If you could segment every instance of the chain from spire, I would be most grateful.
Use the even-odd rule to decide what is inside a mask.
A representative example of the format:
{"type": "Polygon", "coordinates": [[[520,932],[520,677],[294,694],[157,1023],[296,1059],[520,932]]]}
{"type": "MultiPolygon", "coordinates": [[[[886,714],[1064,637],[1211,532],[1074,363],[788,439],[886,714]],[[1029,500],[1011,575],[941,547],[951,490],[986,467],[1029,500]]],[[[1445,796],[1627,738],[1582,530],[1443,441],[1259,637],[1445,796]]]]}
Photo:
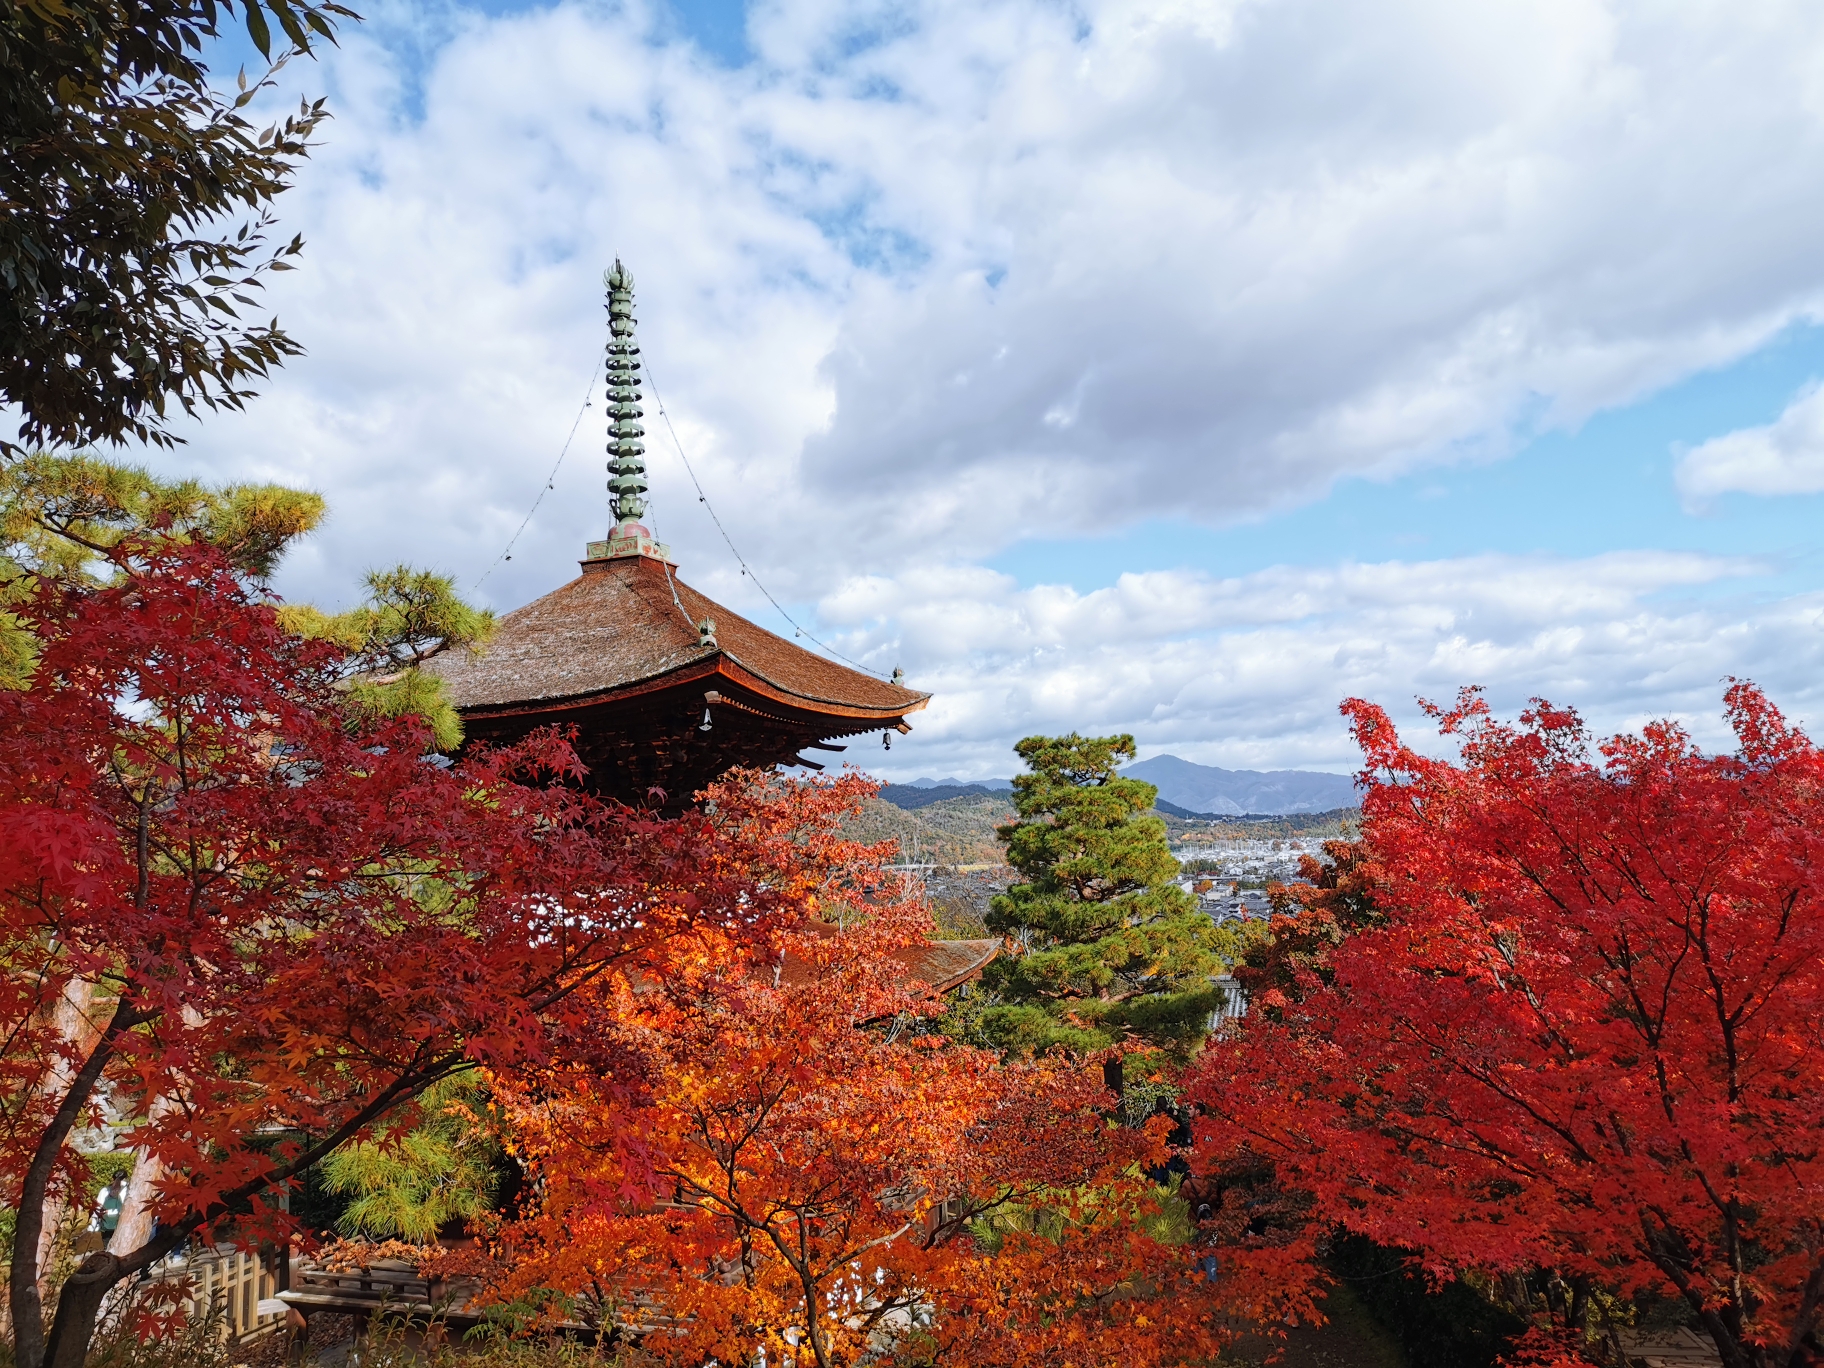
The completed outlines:
{"type": "Polygon", "coordinates": [[[632,277],[617,256],[613,268],[603,276],[608,295],[610,335],[606,351],[609,491],[617,525],[636,524],[646,511],[647,478],[644,457],[639,347],[636,341],[632,277]]]}

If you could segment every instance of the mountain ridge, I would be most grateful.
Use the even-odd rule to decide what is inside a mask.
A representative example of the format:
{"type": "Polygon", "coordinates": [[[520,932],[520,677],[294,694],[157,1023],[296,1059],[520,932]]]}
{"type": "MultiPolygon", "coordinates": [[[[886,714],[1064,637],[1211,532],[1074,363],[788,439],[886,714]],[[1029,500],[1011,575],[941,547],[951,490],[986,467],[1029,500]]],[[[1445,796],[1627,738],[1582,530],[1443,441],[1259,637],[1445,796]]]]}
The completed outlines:
{"type": "Polygon", "coordinates": [[[896,787],[926,789],[938,788],[979,789],[990,791],[1011,791],[1012,785],[1010,780],[993,778],[976,780],[965,780],[954,776],[941,779],[923,777],[893,786],[896,787]]]}
{"type": "MultiPolygon", "coordinates": [[[[1288,770],[1232,770],[1198,764],[1167,753],[1127,767],[1121,774],[1154,784],[1158,788],[1160,809],[1178,817],[1274,816],[1325,812],[1359,806],[1360,796],[1352,776],[1316,771],[1288,770]]],[[[882,786],[881,799],[903,810],[913,810],[958,797],[1006,794],[1013,785],[1006,779],[964,780],[953,776],[942,779],[925,778],[882,786]]]]}
{"type": "Polygon", "coordinates": [[[1216,816],[1277,815],[1326,811],[1359,806],[1360,797],[1353,776],[1314,771],[1288,770],[1267,771],[1233,770],[1197,764],[1172,755],[1159,755],[1127,767],[1121,774],[1156,785],[1160,799],[1187,813],[1216,816]]]}

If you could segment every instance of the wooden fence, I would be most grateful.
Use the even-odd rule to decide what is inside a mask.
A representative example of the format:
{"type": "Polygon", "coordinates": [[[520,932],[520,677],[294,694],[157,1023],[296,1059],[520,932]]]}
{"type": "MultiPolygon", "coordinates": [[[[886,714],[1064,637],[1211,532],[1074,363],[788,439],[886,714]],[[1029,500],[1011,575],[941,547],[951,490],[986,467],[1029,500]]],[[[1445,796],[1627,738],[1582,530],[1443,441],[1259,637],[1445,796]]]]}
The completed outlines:
{"type": "Polygon", "coordinates": [[[214,1250],[198,1252],[182,1262],[171,1264],[154,1275],[156,1282],[190,1280],[190,1315],[206,1315],[212,1306],[220,1306],[226,1337],[236,1342],[256,1339],[280,1330],[286,1322],[286,1308],[276,1298],[282,1286],[277,1253],[261,1256],[230,1246],[221,1246],[214,1250]]]}

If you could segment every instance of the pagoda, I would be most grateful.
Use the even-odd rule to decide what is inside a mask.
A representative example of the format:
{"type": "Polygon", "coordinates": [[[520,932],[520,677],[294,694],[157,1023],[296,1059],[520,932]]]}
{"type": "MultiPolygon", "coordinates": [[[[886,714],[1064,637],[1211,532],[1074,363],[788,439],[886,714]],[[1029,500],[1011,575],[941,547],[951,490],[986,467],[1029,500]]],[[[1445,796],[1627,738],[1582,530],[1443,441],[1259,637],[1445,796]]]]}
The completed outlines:
{"type": "Polygon", "coordinates": [[[680,579],[669,551],[640,521],[647,509],[641,376],[631,277],[618,260],[606,278],[610,332],[607,348],[608,481],[614,524],[606,540],[589,543],[578,578],[501,618],[496,635],[479,651],[446,653],[426,665],[442,679],[471,739],[503,744],[549,724],[572,726],[591,790],[628,803],[677,811],[724,772],[736,766],[822,765],[801,752],[842,752],[841,738],[910,731],[906,718],[926,705],[929,695],[904,687],[897,669],[889,680],[829,660],[761,628],[692,589],[680,579]]]}

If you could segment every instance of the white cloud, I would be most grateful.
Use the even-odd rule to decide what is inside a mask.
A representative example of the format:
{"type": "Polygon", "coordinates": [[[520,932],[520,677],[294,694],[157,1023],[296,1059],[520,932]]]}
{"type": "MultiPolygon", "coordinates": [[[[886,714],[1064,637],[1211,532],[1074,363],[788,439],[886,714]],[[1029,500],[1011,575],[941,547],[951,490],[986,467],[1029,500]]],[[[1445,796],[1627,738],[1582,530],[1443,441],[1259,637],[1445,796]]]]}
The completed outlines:
{"type": "Polygon", "coordinates": [[[1719,494],[1738,492],[1767,496],[1824,492],[1824,392],[1815,382],[1800,392],[1773,424],[1737,430],[1703,443],[1682,455],[1676,469],[1677,486],[1688,504],[1700,507],[1719,494]]]}
{"type": "MultiPolygon", "coordinates": [[[[1100,531],[1165,513],[1219,526],[1314,499],[1339,479],[1502,453],[1519,425],[1567,424],[1749,351],[1824,300],[1814,226],[1824,211],[1824,10],[1806,3],[1654,5],[1613,0],[1398,0],[1358,7],[1299,0],[759,0],[750,17],[754,63],[728,70],[677,38],[646,4],[575,1],[494,17],[385,1],[322,67],[294,66],[291,80],[330,84],[335,119],[282,216],[310,242],[303,266],[274,287],[276,312],[309,349],[246,414],[212,420],[174,461],[207,475],[293,479],[330,495],[334,521],[283,573],[288,594],[337,602],[368,565],[403,558],[476,578],[519,524],[569,429],[603,336],[598,275],[617,251],[639,279],[643,346],[684,441],[733,537],[782,598],[817,605],[847,649],[906,666],[940,697],[920,735],[930,766],[1004,772],[1008,738],[1045,727],[1128,727],[1181,753],[1233,763],[1350,763],[1333,707],[1349,691],[1396,700],[1480,679],[1512,699],[1546,691],[1623,722],[1645,710],[1713,716],[1717,677],[1740,672],[1809,688],[1815,604],[1716,598],[1731,564],[1648,552],[1557,563],[1504,559],[1264,570],[1237,580],[1136,574],[1097,594],[1019,586],[973,565],[1020,538],[1100,531]]],[[[606,520],[598,407],[523,541],[483,591],[506,608],[555,586],[606,520]]],[[[656,524],[698,587],[750,612],[762,605],[732,563],[649,410],[656,524]]]]}
{"type": "MultiPolygon", "coordinates": [[[[1485,556],[1449,561],[1273,569],[1227,581],[1185,573],[1133,575],[1087,595],[1055,587],[1022,588],[1006,577],[979,570],[936,570],[850,583],[821,604],[825,617],[851,625],[835,645],[884,666],[904,662],[911,683],[936,695],[911,737],[892,751],[891,772],[987,776],[1011,772],[1010,739],[1041,731],[1133,731],[1146,755],[1164,752],[1228,767],[1354,768],[1356,757],[1336,708],[1342,698],[1361,695],[1385,705],[1420,743],[1428,730],[1414,704],[1416,695],[1448,700],[1461,685],[1484,685],[1495,708],[1511,716],[1534,695],[1578,707],[1602,735],[1666,715],[1683,720],[1704,745],[1726,745],[1719,710],[1725,675],[1754,676],[1800,721],[1824,699],[1815,681],[1824,662],[1824,594],[1802,595],[1754,607],[1732,585],[1765,573],[1765,567],[1742,560],[1673,553],[1620,553],[1587,558],[1485,556]]],[[[864,747],[862,764],[888,761],[864,747]]]]}
{"type": "MultiPolygon", "coordinates": [[[[293,569],[298,593],[337,594],[366,560],[396,553],[478,573],[518,523],[572,418],[600,340],[599,269],[618,250],[640,279],[644,344],[680,430],[736,538],[785,594],[808,600],[848,575],[985,555],[1025,535],[1099,529],[1167,511],[1216,525],[1313,498],[1340,477],[1502,451],[1512,422],[1568,422],[1744,352],[1818,306],[1824,273],[1808,227],[1824,210],[1824,184],[1808,172],[1824,148],[1824,13],[1809,5],[1663,7],[1582,0],[1411,1],[1355,10],[1304,0],[1089,0],[1076,7],[1031,0],[766,0],[751,15],[755,63],[729,71],[670,37],[642,6],[569,3],[504,17],[387,10],[328,62],[336,119],[284,214],[310,241],[306,265],[274,292],[280,314],[311,349],[246,417],[212,422],[188,459],[223,471],[252,465],[326,488],[339,517],[316,561],[293,569]]],[[[488,588],[512,603],[549,584],[601,521],[599,435],[592,419],[531,536],[488,588]]],[[[650,423],[659,523],[709,589],[738,587],[657,422],[650,423]]]]}

